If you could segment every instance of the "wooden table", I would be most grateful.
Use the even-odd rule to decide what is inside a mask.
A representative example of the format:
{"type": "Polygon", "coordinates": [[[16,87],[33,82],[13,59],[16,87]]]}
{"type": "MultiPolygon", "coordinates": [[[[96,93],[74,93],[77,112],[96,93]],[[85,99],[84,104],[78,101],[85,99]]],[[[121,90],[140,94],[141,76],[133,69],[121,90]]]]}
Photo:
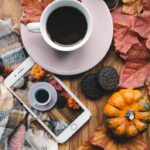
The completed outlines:
{"type": "MultiPolygon", "coordinates": [[[[85,125],[72,137],[64,144],[59,146],[59,150],[77,150],[77,149],[80,145],[84,143],[84,141],[88,139],[92,135],[92,131],[98,126],[103,124],[103,107],[111,93],[108,95],[103,96],[100,100],[96,101],[91,101],[85,98],[80,88],[80,82],[83,77],[87,74],[91,73],[95,73],[98,70],[103,66],[110,65],[112,65],[119,71],[122,65],[122,62],[112,48],[111,48],[108,53],[107,55],[102,62],[99,63],[99,64],[89,71],[83,74],[73,77],[60,77],[64,82],[87,107],[91,112],[92,113],[92,117],[89,122],[85,125]]],[[[20,4],[20,0],[0,0],[0,17],[5,16],[11,16],[14,20],[14,22],[19,24],[20,22],[20,18],[22,14],[22,9],[20,4]]],[[[144,137],[146,143],[148,144],[150,150],[150,129],[145,133],[143,135],[143,139],[144,137]]]]}

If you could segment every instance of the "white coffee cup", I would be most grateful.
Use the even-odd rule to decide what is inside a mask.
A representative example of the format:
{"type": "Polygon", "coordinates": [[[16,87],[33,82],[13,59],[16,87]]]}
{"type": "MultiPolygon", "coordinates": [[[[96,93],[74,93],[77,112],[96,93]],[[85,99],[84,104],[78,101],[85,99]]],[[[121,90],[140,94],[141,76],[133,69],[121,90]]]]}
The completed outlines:
{"type": "Polygon", "coordinates": [[[51,96],[51,92],[46,89],[42,88],[40,88],[35,92],[35,96],[36,104],[43,106],[44,106],[50,103],[52,97],[51,96]],[[39,94],[37,93],[41,91],[43,91],[47,92],[48,96],[48,98],[44,100],[45,99],[42,99],[46,102],[39,102],[37,98],[36,99],[36,95],[39,94]]]}
{"type": "Polygon", "coordinates": [[[27,27],[29,31],[36,32],[41,32],[41,34],[46,43],[52,47],[53,48],[60,51],[72,51],[78,49],[84,45],[87,42],[91,35],[93,28],[93,24],[92,17],[89,11],[84,4],[80,2],[77,0],[55,0],[55,1],[51,3],[46,7],[41,16],[40,21],[40,22],[35,23],[31,23],[27,24],[27,27]],[[48,18],[53,11],[61,7],[65,7],[64,6],[72,7],[77,9],[85,16],[87,24],[87,31],[83,39],[79,42],[72,45],[61,45],[56,43],[52,41],[47,32],[46,27],[48,18]]]}
{"type": "Polygon", "coordinates": [[[32,105],[44,106],[50,103],[52,99],[51,88],[49,85],[49,83],[41,82],[37,82],[39,83],[34,84],[30,89],[28,93],[28,97],[29,101],[32,101],[31,104],[32,105]],[[44,92],[45,93],[40,93],[40,96],[39,99],[37,94],[40,92],[44,92]],[[45,94],[47,94],[46,99],[44,99],[45,94]]]}

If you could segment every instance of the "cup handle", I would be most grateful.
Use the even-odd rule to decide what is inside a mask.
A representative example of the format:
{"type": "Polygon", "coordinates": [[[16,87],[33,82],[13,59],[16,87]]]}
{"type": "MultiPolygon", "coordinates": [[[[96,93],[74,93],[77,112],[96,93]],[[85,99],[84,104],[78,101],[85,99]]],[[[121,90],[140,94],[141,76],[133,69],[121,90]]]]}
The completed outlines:
{"type": "Polygon", "coordinates": [[[28,31],[33,32],[39,33],[40,31],[40,22],[36,22],[32,23],[28,23],[27,26],[28,31]]]}

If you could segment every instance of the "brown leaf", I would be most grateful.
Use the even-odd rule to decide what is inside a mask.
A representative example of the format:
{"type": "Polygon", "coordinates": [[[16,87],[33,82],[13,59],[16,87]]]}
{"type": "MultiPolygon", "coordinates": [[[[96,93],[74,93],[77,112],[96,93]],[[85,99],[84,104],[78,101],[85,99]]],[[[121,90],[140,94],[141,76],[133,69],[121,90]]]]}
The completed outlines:
{"type": "Polygon", "coordinates": [[[123,3],[132,3],[138,0],[122,0],[123,3]]]}
{"type": "Polygon", "coordinates": [[[127,3],[123,4],[122,11],[123,13],[132,15],[135,14],[139,14],[143,11],[143,7],[142,0],[136,0],[136,1],[131,3],[127,3]]]}
{"type": "Polygon", "coordinates": [[[112,135],[110,133],[106,128],[107,127],[101,126],[97,128],[94,133],[93,136],[89,142],[87,142],[81,146],[78,150],[94,150],[92,146],[96,146],[100,148],[103,148],[105,150],[148,150],[148,148],[146,144],[144,142],[141,136],[138,137],[133,139],[128,140],[122,139],[118,139],[112,135]]]}
{"type": "Polygon", "coordinates": [[[87,142],[81,146],[78,150],[102,150],[102,148],[98,147],[93,145],[88,142],[87,142]]]}

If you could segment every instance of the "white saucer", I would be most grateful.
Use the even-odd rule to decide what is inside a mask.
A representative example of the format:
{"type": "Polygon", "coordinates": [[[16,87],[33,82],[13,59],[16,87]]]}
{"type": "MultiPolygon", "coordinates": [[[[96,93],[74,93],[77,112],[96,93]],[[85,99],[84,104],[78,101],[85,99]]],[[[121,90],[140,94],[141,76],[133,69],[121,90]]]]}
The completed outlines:
{"type": "Polygon", "coordinates": [[[21,33],[22,39],[24,46],[29,54],[35,62],[39,64],[44,68],[47,70],[56,74],[65,75],[74,75],[79,74],[86,71],[90,69],[99,63],[104,57],[108,51],[112,41],[113,33],[113,27],[112,18],[109,10],[107,6],[103,0],[82,0],[83,4],[88,8],[92,16],[93,20],[93,32],[90,38],[86,44],[84,46],[77,50],[72,52],[60,52],[53,49],[49,46],[46,43],[43,39],[40,33],[36,33],[30,32],[27,29],[25,25],[21,24],[21,33]]]}
{"type": "Polygon", "coordinates": [[[31,87],[31,88],[28,94],[28,98],[31,105],[34,109],[41,111],[47,111],[49,110],[56,104],[57,100],[57,93],[55,89],[50,83],[40,82],[35,84],[31,87]],[[51,99],[50,103],[46,104],[48,105],[42,105],[44,106],[36,104],[35,104],[34,100],[35,98],[34,93],[35,95],[35,91],[36,91],[40,88],[38,87],[43,88],[45,88],[51,92],[51,99]]]}

